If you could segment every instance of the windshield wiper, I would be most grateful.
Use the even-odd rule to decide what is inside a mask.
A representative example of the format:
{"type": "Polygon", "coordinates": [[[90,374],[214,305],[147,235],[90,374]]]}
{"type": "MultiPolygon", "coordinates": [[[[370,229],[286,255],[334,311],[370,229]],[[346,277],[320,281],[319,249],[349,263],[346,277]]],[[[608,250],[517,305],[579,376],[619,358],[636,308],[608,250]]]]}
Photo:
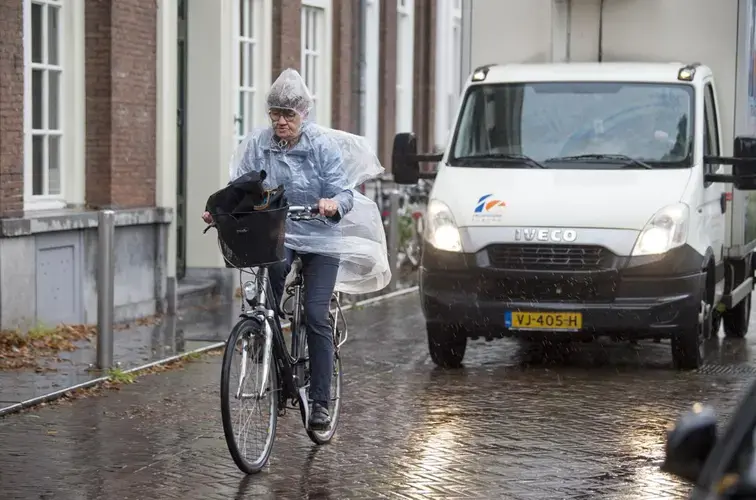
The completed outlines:
{"type": "Polygon", "coordinates": [[[647,163],[629,156],[620,154],[585,154],[583,155],[568,156],[549,158],[546,162],[561,162],[584,161],[589,160],[614,162],[619,161],[625,164],[620,168],[632,168],[653,169],[653,167],[647,163]]]}
{"type": "Polygon", "coordinates": [[[518,154],[491,153],[491,154],[474,155],[458,157],[454,158],[455,161],[471,162],[484,160],[492,160],[504,162],[515,162],[524,164],[534,168],[550,168],[526,155],[518,154]]]}

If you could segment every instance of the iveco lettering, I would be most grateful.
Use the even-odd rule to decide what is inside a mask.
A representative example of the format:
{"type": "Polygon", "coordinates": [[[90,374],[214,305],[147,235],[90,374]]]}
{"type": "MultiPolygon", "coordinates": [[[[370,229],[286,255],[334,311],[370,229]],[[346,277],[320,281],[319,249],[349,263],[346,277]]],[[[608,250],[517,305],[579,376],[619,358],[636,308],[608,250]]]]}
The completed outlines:
{"type": "MultiPolygon", "coordinates": [[[[640,37],[635,24],[621,24],[626,17],[645,18],[648,2],[623,2],[614,21],[603,20],[603,54],[613,62],[532,63],[534,47],[509,45],[507,51],[485,39],[486,30],[470,30],[467,59],[472,61],[442,154],[420,152],[413,132],[395,135],[391,170],[398,184],[415,184],[419,178],[434,180],[426,214],[420,268],[420,296],[431,358],[439,367],[461,367],[468,339],[510,337],[567,341],[607,337],[625,341],[652,340],[670,344],[670,364],[682,370],[701,367],[703,341],[722,330],[727,337],[744,337],[749,323],[756,242],[756,160],[756,127],[748,98],[751,36],[746,28],[731,26],[733,7],[711,22],[711,28],[729,26],[727,35],[704,37],[687,23],[647,19],[640,37]],[[420,163],[436,163],[435,173],[420,173],[420,163]]],[[[473,19],[495,19],[495,2],[472,2],[473,19]]],[[[598,18],[582,17],[570,24],[571,32],[598,32],[598,18]]]]}
{"type": "Polygon", "coordinates": [[[577,238],[577,231],[570,229],[549,229],[531,228],[519,229],[515,229],[514,241],[534,241],[545,242],[549,241],[554,242],[574,242],[577,238]]]}

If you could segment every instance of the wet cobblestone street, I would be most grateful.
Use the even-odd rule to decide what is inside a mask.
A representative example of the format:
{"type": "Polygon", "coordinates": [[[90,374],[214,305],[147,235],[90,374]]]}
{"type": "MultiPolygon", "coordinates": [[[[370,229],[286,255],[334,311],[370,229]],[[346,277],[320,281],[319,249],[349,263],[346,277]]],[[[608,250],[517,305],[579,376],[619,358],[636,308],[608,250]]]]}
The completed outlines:
{"type": "Polygon", "coordinates": [[[288,499],[461,498],[548,499],[683,499],[690,488],[657,470],[662,457],[665,427],[696,400],[712,404],[726,417],[754,374],[752,339],[738,342],[721,340],[709,346],[708,363],[700,372],[683,373],[672,370],[668,344],[577,344],[570,347],[534,347],[508,340],[469,344],[464,369],[443,372],[432,365],[427,352],[423,320],[415,294],[346,313],[351,335],[342,350],[345,374],[344,402],[339,430],[332,445],[316,448],[305,435],[298,414],[291,411],[279,421],[278,434],[269,467],[256,476],[244,477],[234,466],[222,437],[218,391],[221,356],[210,355],[179,370],[144,377],[117,392],[0,418],[0,496],[4,499],[119,500],[283,498],[288,499]]]}

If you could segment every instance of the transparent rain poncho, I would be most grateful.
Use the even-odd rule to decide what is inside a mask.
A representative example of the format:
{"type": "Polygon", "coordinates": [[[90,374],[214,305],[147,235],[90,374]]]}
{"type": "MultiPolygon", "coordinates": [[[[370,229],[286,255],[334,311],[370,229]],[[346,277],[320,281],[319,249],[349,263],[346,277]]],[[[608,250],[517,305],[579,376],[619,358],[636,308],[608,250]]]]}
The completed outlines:
{"type": "Polygon", "coordinates": [[[298,143],[290,149],[277,141],[272,126],[253,130],[239,144],[230,162],[230,179],[233,180],[250,171],[267,171],[266,187],[272,188],[284,184],[289,205],[316,205],[319,198],[335,198],[341,207],[350,205],[339,192],[350,189],[352,196],[352,207],[337,223],[313,221],[287,221],[285,246],[300,253],[313,253],[338,258],[340,262],[335,291],[353,294],[369,293],[386,288],[391,278],[391,271],[388,263],[386,239],[381,216],[377,204],[354,189],[360,184],[385,172],[372,148],[364,137],[320,126],[307,119],[313,107],[313,98],[299,72],[286,68],[272,85],[267,98],[268,108],[288,109],[297,112],[303,119],[298,143]]]}

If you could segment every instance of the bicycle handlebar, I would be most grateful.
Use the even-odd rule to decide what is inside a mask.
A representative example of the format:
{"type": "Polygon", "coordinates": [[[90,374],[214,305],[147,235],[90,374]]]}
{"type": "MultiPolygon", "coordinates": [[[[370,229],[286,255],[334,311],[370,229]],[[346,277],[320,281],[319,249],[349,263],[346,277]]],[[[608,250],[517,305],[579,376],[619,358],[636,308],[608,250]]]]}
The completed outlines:
{"type": "Polygon", "coordinates": [[[293,213],[318,214],[320,209],[316,206],[288,206],[288,213],[291,214],[293,213]]]}
{"type": "Polygon", "coordinates": [[[319,214],[319,208],[316,206],[290,206],[288,210],[288,219],[295,221],[305,221],[310,220],[319,221],[325,224],[325,219],[314,217],[319,214]]]}
{"type": "MultiPolygon", "coordinates": [[[[288,206],[288,218],[295,221],[308,220],[317,220],[326,223],[323,219],[312,217],[319,214],[319,208],[316,206],[305,206],[297,205],[297,206],[288,206]]],[[[203,230],[203,234],[205,234],[212,228],[216,227],[216,223],[212,222],[203,230]]]]}

